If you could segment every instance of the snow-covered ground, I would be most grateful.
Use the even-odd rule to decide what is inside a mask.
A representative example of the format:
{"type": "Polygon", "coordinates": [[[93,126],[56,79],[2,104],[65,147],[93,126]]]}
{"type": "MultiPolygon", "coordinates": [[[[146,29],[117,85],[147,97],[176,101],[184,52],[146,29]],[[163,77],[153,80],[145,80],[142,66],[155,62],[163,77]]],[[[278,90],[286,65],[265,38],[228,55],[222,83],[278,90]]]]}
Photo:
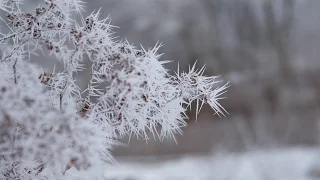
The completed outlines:
{"type": "Polygon", "coordinates": [[[220,154],[211,157],[207,156],[187,156],[182,158],[160,161],[149,161],[144,158],[131,159],[121,158],[119,160],[119,164],[110,166],[106,168],[105,176],[111,180],[191,180],[195,179],[206,180],[287,180],[309,180],[320,179],[320,162],[320,151],[316,148],[291,148],[289,149],[267,150],[262,150],[243,153],[220,154]]]}

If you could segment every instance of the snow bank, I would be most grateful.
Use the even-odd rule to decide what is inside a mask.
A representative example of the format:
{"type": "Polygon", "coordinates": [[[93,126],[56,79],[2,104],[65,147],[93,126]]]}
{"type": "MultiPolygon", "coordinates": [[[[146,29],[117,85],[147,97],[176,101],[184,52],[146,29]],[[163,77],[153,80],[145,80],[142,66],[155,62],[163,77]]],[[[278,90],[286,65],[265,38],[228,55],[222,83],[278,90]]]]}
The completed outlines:
{"type": "Polygon", "coordinates": [[[317,163],[320,159],[320,154],[318,150],[314,148],[295,148],[293,149],[267,150],[242,153],[223,154],[210,157],[208,156],[190,156],[176,160],[172,160],[161,162],[141,162],[144,157],[133,160],[126,160],[125,158],[119,161],[119,165],[113,165],[106,168],[105,176],[109,179],[115,180],[116,179],[145,180],[182,179],[189,180],[198,179],[231,180],[311,180],[315,178],[316,168],[317,163]]]}

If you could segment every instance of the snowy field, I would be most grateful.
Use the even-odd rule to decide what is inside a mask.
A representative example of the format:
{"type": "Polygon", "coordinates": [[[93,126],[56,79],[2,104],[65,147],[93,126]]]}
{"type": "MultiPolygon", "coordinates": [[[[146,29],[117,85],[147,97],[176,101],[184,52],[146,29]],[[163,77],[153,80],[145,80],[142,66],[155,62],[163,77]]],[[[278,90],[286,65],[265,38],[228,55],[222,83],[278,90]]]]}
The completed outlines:
{"type": "Polygon", "coordinates": [[[160,161],[156,160],[147,160],[146,157],[131,159],[122,158],[118,159],[119,164],[111,166],[106,168],[105,176],[109,180],[192,180],[196,179],[205,180],[287,180],[311,180],[320,179],[320,162],[320,153],[319,149],[313,148],[295,148],[293,149],[269,150],[254,151],[245,153],[222,154],[211,157],[201,156],[189,156],[182,158],[160,161]]]}

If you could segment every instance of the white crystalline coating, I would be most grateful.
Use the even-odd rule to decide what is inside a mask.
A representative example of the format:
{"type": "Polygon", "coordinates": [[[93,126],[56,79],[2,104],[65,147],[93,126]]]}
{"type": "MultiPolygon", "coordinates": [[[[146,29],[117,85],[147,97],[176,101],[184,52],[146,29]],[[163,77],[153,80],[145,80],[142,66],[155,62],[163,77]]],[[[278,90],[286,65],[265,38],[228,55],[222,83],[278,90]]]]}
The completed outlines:
{"type": "MultiPolygon", "coordinates": [[[[11,78],[8,66],[0,64],[0,85],[1,89],[0,98],[0,167],[1,176],[3,172],[11,168],[16,168],[15,174],[30,176],[37,174],[38,169],[43,167],[55,169],[60,168],[62,162],[66,163],[70,159],[76,159],[80,169],[88,167],[101,159],[99,151],[108,150],[108,147],[103,144],[107,139],[105,138],[106,134],[98,130],[100,129],[89,121],[78,116],[72,108],[67,108],[62,112],[52,106],[50,97],[43,84],[41,84],[37,77],[39,73],[34,67],[28,64],[24,64],[23,68],[19,69],[19,80],[17,84],[12,83],[13,79],[11,78]],[[27,166],[28,170],[22,168],[27,166]]],[[[7,178],[14,174],[9,173],[7,178]]]]}
{"type": "Polygon", "coordinates": [[[146,138],[149,131],[154,138],[174,138],[175,134],[182,133],[181,128],[187,125],[185,111],[192,102],[196,101],[196,113],[198,114],[203,104],[209,104],[216,114],[223,116],[226,112],[219,102],[222,94],[226,91],[228,84],[220,86],[221,82],[215,77],[203,77],[204,67],[197,71],[194,64],[187,72],[177,72],[175,76],[169,74],[163,65],[168,62],[158,60],[162,56],[156,53],[162,45],[158,43],[151,49],[138,49],[126,41],[119,41],[114,38],[113,26],[109,24],[110,18],[99,20],[99,10],[91,14],[79,23],[74,20],[74,14],[81,15],[84,9],[83,2],[79,0],[47,0],[30,12],[24,12],[19,8],[23,1],[1,1],[0,3],[0,9],[7,13],[6,21],[10,29],[9,33],[1,33],[0,40],[1,45],[0,76],[0,179],[58,179],[67,178],[65,172],[74,167],[80,170],[87,170],[100,164],[104,161],[112,161],[110,150],[116,139],[126,136],[134,136],[146,138]],[[37,67],[32,65],[28,60],[38,53],[42,53],[46,56],[53,56],[64,64],[63,70],[50,72],[40,71],[37,67]],[[85,57],[89,57],[91,65],[91,78],[88,83],[88,87],[83,93],[76,84],[76,74],[84,69],[85,57]]]}

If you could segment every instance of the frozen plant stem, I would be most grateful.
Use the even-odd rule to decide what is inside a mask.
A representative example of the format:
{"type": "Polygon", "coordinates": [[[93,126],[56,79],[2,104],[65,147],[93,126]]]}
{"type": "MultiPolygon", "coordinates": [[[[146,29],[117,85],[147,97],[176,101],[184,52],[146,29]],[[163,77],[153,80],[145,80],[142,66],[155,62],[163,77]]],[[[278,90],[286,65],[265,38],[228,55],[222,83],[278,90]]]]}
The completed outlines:
{"type": "Polygon", "coordinates": [[[14,79],[14,83],[17,84],[17,71],[16,67],[17,63],[17,59],[15,59],[14,62],[13,67],[14,79]]]}
{"type": "MultiPolygon", "coordinates": [[[[197,70],[195,64],[189,68],[189,72],[177,72],[173,75],[169,74],[163,65],[168,62],[159,60],[161,56],[157,52],[162,45],[157,43],[153,48],[145,49],[138,49],[126,41],[121,41],[114,38],[113,26],[109,24],[109,19],[99,19],[100,10],[94,12],[87,17],[78,22],[73,18],[84,13],[83,1],[79,0],[46,0],[32,11],[28,12],[21,11],[20,5],[23,1],[0,0],[0,9],[7,13],[6,25],[10,28],[9,34],[1,32],[0,41],[3,53],[0,64],[0,180],[17,180],[24,179],[31,180],[75,179],[67,173],[70,168],[74,167],[80,171],[87,172],[98,167],[103,163],[113,161],[110,151],[117,141],[126,136],[148,139],[149,134],[161,140],[165,138],[175,138],[175,134],[182,134],[181,128],[187,125],[186,112],[192,102],[196,102],[196,114],[198,114],[204,104],[208,104],[218,116],[224,116],[227,112],[219,103],[229,84],[222,85],[216,76],[211,77],[203,76],[205,67],[197,70]],[[65,65],[61,71],[46,72],[37,66],[30,63],[29,59],[33,58],[41,51],[45,57],[52,56],[65,65]],[[86,90],[82,92],[76,84],[74,75],[84,70],[85,61],[90,61],[91,67],[91,76],[86,90]],[[85,98],[80,97],[86,92],[85,98]]],[[[81,179],[103,179],[102,175],[92,178],[92,173],[88,173],[81,179]]]]}

